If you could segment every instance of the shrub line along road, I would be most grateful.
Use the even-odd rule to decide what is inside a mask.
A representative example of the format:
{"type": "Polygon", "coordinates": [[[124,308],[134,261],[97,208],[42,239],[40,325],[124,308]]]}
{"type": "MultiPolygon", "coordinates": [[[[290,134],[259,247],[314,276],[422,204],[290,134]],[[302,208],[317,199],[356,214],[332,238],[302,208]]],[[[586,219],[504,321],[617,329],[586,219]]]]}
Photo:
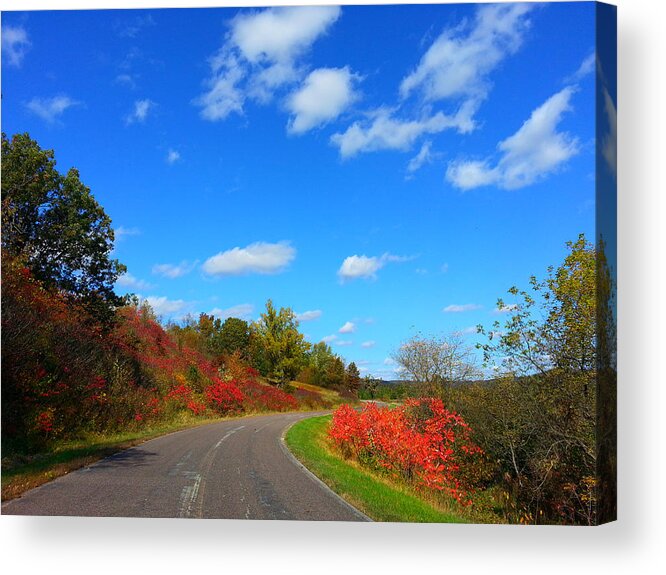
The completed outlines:
{"type": "Polygon", "coordinates": [[[299,420],[327,412],[312,412],[253,416],[214,423],[169,434],[121,452],[27,492],[23,496],[2,504],[2,514],[34,515],[187,518],[268,519],[339,521],[364,521],[369,519],[334,493],[299,463],[283,445],[283,435],[290,426],[299,420]]]}

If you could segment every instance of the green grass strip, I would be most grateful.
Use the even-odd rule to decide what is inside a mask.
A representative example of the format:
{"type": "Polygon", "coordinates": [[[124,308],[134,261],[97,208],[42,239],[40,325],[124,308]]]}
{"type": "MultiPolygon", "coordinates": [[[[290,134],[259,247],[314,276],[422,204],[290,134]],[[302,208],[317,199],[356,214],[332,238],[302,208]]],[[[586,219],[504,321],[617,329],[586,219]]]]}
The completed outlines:
{"type": "Polygon", "coordinates": [[[446,512],[436,508],[427,502],[399,487],[390,485],[338,456],[328,449],[326,442],[326,435],[331,416],[323,416],[302,420],[291,427],[285,437],[286,444],[298,460],[323,481],[334,491],[358,509],[376,521],[394,522],[465,523],[468,519],[450,512],[446,512]]]}

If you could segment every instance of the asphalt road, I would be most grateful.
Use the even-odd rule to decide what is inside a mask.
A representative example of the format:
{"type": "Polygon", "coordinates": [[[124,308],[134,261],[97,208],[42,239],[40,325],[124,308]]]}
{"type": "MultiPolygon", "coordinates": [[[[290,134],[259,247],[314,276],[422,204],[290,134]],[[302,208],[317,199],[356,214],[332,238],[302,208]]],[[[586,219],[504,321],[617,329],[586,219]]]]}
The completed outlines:
{"type": "Polygon", "coordinates": [[[296,421],[315,414],[311,413],[289,413],[235,419],[194,428],[166,435],[121,452],[27,492],[23,496],[2,505],[2,514],[33,515],[134,517],[261,519],[339,521],[362,521],[368,519],[332,492],[292,457],[282,442],[283,432],[296,421]]]}

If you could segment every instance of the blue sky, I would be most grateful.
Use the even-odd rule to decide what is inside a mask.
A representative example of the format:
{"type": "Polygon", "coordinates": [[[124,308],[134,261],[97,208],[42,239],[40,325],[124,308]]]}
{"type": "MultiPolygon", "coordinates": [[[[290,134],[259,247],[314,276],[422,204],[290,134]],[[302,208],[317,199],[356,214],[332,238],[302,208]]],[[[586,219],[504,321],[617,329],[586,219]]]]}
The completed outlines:
{"type": "Polygon", "coordinates": [[[2,120],[5,133],[27,132],[45,148],[53,148],[61,171],[74,165],[112,219],[117,233],[116,256],[129,267],[117,290],[141,294],[167,319],[202,312],[256,319],[268,298],[300,314],[302,330],[313,343],[324,339],[347,360],[354,360],[366,372],[392,379],[395,369],[386,358],[405,340],[419,332],[431,336],[462,330],[471,345],[478,340],[471,327],[497,320],[496,300],[512,285],[526,286],[529,277],[563,261],[566,243],[582,232],[594,238],[595,128],[594,4],[585,2],[544,4],[307,7],[303,8],[5,12],[2,16],[2,120]]]}

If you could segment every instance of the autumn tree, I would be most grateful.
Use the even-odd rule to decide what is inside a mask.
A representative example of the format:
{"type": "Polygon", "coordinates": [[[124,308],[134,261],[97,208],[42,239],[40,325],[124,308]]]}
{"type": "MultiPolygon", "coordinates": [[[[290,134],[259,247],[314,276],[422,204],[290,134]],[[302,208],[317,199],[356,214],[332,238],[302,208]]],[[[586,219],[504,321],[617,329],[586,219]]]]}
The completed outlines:
{"type": "Polygon", "coordinates": [[[576,242],[567,242],[569,252],[558,269],[550,267],[544,280],[530,279],[530,291],[513,287],[508,291],[516,303],[510,306],[500,299],[497,308],[511,310],[505,323],[496,322],[488,334],[488,342],[482,346],[486,365],[495,369],[498,374],[497,382],[479,391],[478,402],[460,408],[467,415],[475,414],[476,428],[487,434],[486,448],[504,462],[504,468],[512,479],[512,489],[523,506],[529,521],[558,518],[577,523],[594,523],[596,519],[596,455],[595,432],[596,410],[596,249],[581,235],[576,242]]]}
{"type": "Polygon", "coordinates": [[[127,268],[111,257],[114,240],[111,220],[80,179],[78,170],[71,168],[64,176],[57,171],[53,150],[43,150],[26,134],[17,134],[10,140],[3,132],[2,137],[2,248],[26,266],[36,278],[48,287],[54,287],[67,294],[72,301],[79,303],[100,319],[109,320],[114,308],[124,302],[113,291],[114,282],[127,268]]]}
{"type": "Polygon", "coordinates": [[[270,299],[266,304],[266,311],[262,313],[260,319],[253,324],[253,333],[262,351],[263,357],[267,367],[268,376],[277,380],[282,386],[296,377],[305,363],[309,345],[298,329],[298,322],[293,311],[289,308],[281,308],[277,311],[270,299]]]}

